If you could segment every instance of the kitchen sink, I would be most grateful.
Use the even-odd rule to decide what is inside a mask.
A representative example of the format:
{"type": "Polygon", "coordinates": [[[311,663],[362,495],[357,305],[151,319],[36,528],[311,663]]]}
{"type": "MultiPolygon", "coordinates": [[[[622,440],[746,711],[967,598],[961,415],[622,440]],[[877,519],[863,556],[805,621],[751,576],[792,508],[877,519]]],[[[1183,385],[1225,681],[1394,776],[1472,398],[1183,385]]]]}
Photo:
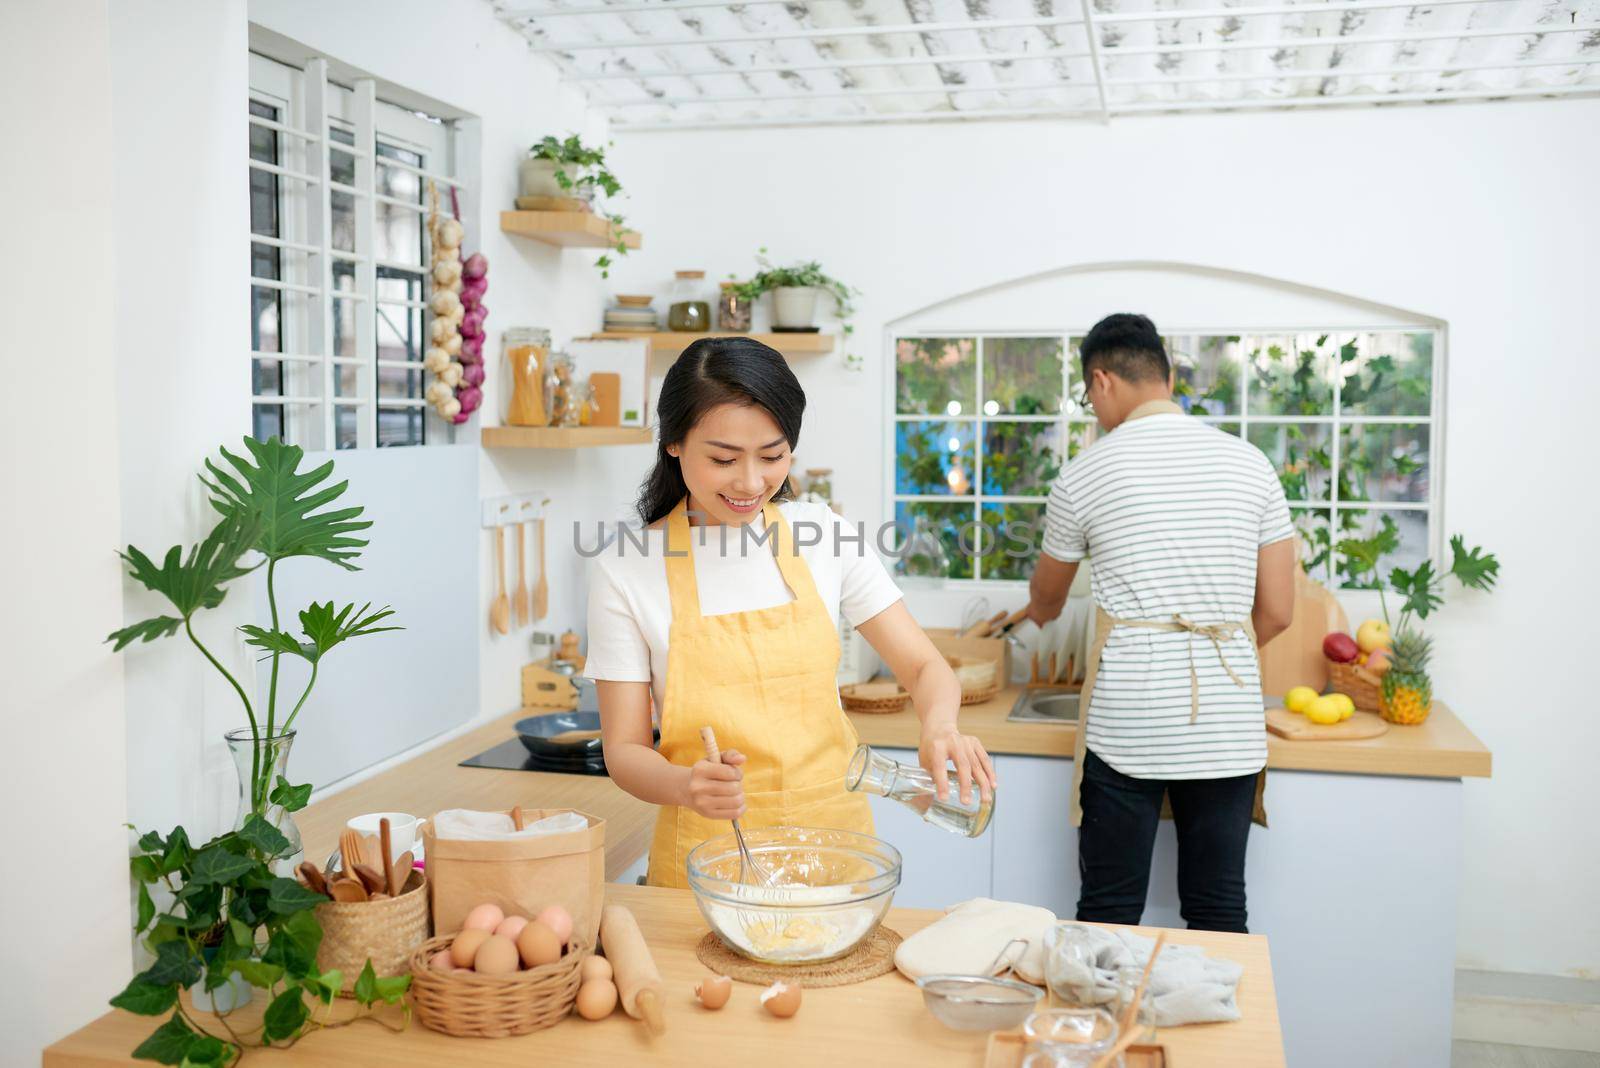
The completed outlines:
{"type": "Polygon", "coordinates": [[[1007,717],[1008,722],[1075,723],[1079,720],[1080,693],[1077,689],[1054,688],[1025,689],[1018,697],[1007,717]]]}

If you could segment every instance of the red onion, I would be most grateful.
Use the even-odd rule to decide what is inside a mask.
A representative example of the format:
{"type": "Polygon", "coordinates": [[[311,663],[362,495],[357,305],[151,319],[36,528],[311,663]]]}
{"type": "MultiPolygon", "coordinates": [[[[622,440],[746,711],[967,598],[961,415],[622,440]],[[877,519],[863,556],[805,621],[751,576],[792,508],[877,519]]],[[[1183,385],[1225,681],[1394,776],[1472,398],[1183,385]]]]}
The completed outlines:
{"type": "Polygon", "coordinates": [[[483,399],[482,390],[474,386],[469,386],[458,391],[456,395],[462,406],[462,412],[469,413],[480,407],[483,399]]]}
{"type": "Polygon", "coordinates": [[[469,338],[464,338],[458,358],[461,363],[472,363],[481,362],[484,336],[469,338]]]}
{"type": "Polygon", "coordinates": [[[462,275],[464,279],[475,279],[485,277],[488,269],[488,262],[485,256],[480,252],[475,252],[464,261],[462,269],[462,275]]]}
{"type": "Polygon", "coordinates": [[[487,278],[479,278],[464,284],[460,293],[460,297],[464,305],[470,309],[480,303],[487,290],[487,278]]]}
{"type": "Polygon", "coordinates": [[[481,361],[463,365],[462,383],[464,387],[476,387],[481,386],[486,376],[485,368],[481,361]]]}
{"type": "Polygon", "coordinates": [[[463,408],[451,419],[452,423],[458,425],[465,423],[470,418],[471,414],[467,409],[463,408]]]}
{"type": "Polygon", "coordinates": [[[482,308],[475,308],[466,312],[459,327],[459,331],[464,339],[480,338],[483,334],[483,325],[486,314],[482,308]]]}

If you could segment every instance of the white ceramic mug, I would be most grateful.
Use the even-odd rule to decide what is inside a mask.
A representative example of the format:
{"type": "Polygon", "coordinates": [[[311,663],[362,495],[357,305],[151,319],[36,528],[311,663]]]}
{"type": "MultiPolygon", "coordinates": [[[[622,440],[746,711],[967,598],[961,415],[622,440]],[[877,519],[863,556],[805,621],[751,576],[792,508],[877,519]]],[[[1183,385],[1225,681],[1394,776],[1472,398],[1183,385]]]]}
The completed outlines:
{"type": "Polygon", "coordinates": [[[354,817],[347,821],[347,827],[356,833],[378,839],[380,835],[380,820],[386,817],[390,822],[391,855],[388,859],[391,864],[407,851],[415,852],[421,827],[427,820],[402,812],[374,812],[354,817]]]}

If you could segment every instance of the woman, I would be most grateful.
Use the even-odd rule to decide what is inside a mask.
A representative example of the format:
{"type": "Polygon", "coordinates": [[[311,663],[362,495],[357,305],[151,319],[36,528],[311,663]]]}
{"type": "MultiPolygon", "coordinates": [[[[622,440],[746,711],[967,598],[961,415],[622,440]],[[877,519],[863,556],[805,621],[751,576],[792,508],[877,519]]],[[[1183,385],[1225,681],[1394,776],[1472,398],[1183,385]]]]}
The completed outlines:
{"type": "Polygon", "coordinates": [[[747,826],[817,826],[872,833],[867,797],[845,791],[844,774],[858,737],[839,705],[835,676],[839,653],[837,619],[842,611],[910,693],[921,722],[920,759],[948,797],[947,763],[954,762],[962,801],[976,788],[988,799],[995,781],[991,762],[979,741],[956,730],[961,690],[954,674],[909,613],[883,566],[862,542],[835,537],[844,527],[826,506],[792,501],[786,487],[806,401],[803,390],[780,353],[749,338],[705,338],[690,345],[668,371],[658,404],[659,454],[637,501],[644,534],[625,533],[592,567],[586,674],[597,683],[605,757],[612,780],[633,795],[661,807],[650,854],[648,883],[683,887],[688,851],[738,818],[747,826]],[[721,764],[707,762],[699,730],[710,725],[724,753],[721,764]],[[652,699],[660,711],[660,748],[652,744],[652,699]]]}

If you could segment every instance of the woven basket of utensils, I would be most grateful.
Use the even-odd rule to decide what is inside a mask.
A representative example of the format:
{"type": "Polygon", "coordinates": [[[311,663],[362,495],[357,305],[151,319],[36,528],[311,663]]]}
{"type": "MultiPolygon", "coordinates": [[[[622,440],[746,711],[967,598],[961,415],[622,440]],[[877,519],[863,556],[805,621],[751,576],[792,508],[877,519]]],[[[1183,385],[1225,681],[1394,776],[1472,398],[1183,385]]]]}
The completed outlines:
{"type": "Polygon", "coordinates": [[[413,869],[398,896],[362,902],[333,901],[317,906],[315,913],[323,931],[323,937],[317,952],[317,965],[320,970],[338,969],[342,972],[344,990],[350,990],[370,958],[376,975],[382,977],[406,974],[413,949],[428,939],[431,928],[428,885],[424,873],[413,869]]]}
{"type": "Polygon", "coordinates": [[[582,961],[592,953],[592,947],[576,939],[557,962],[502,975],[487,975],[468,970],[445,973],[430,968],[430,958],[453,943],[454,934],[429,939],[413,951],[410,958],[412,1004],[419,1022],[427,1028],[457,1037],[498,1038],[525,1034],[558,1024],[572,1012],[580,985],[582,961]]]}

